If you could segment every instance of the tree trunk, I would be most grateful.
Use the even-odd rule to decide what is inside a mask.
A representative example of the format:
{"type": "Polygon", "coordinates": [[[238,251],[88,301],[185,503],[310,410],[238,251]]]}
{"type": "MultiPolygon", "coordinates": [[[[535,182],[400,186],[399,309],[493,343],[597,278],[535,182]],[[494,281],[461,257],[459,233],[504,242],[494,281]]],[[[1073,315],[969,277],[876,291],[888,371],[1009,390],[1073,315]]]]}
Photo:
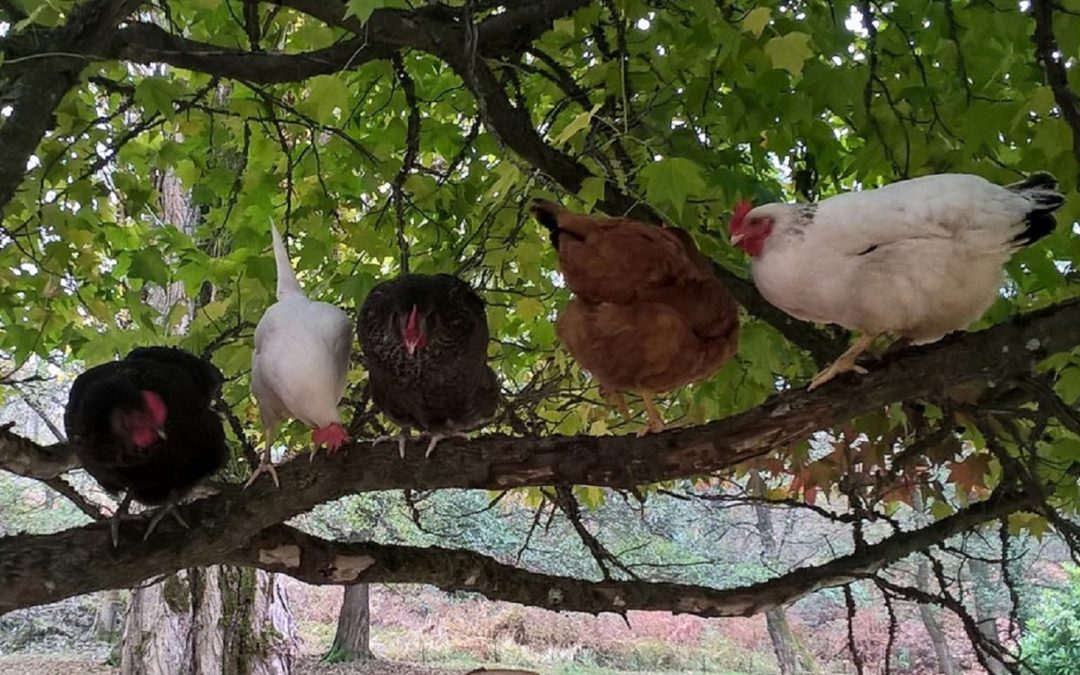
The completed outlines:
{"type": "MultiPolygon", "coordinates": [[[[979,631],[988,643],[995,645],[1001,645],[997,627],[997,620],[998,616],[996,596],[999,591],[993,570],[990,564],[972,557],[968,562],[974,585],[974,602],[975,616],[979,631]]],[[[999,661],[987,653],[988,672],[992,675],[1005,675],[1010,671],[999,661]]]]}
{"type": "MultiPolygon", "coordinates": [[[[786,616],[786,611],[781,605],[766,611],[767,628],[782,675],[799,675],[820,672],[813,656],[795,634],[786,616]]],[[[769,507],[757,500],[754,504],[757,527],[766,560],[775,567],[780,563],[779,547],[776,541],[769,507]]],[[[751,485],[762,485],[760,476],[756,471],[751,474],[751,485]]]]}
{"type": "Polygon", "coordinates": [[[163,582],[134,591],[127,617],[121,652],[121,674],[126,675],[289,675],[298,652],[298,636],[283,587],[275,581],[274,575],[249,568],[215,566],[207,568],[189,569],[169,577],[163,582]]]}
{"type": "Polygon", "coordinates": [[[191,600],[188,582],[191,571],[184,571],[170,576],[160,583],[133,590],[126,617],[121,650],[121,675],[186,675],[193,672],[188,638],[191,631],[191,600]]]}
{"type": "MultiPolygon", "coordinates": [[[[928,634],[939,664],[939,669],[942,675],[960,675],[961,671],[953,657],[944,632],[939,623],[931,606],[927,604],[919,604],[919,614],[928,634]]],[[[930,593],[929,564],[925,558],[920,558],[917,569],[917,586],[919,590],[930,593]]]]}
{"type": "Polygon", "coordinates": [[[366,661],[374,659],[369,643],[370,623],[369,588],[368,584],[353,584],[344,587],[343,599],[339,615],[336,634],[327,660],[331,662],[366,661]]]}
{"type": "Polygon", "coordinates": [[[115,637],[118,605],[121,603],[119,591],[112,590],[101,593],[97,615],[94,624],[94,634],[97,640],[111,643],[115,637]]]}
{"type": "MultiPolygon", "coordinates": [[[[285,593],[273,574],[248,568],[216,566],[186,570],[170,577],[161,584],[134,590],[121,650],[122,675],[288,675],[298,650],[298,636],[285,593]]],[[[191,235],[200,216],[182,182],[172,171],[167,171],[157,179],[163,222],[191,235]]],[[[174,282],[165,288],[148,287],[146,301],[160,312],[166,333],[170,332],[170,316],[176,333],[186,333],[196,305],[188,297],[182,283],[174,282]]]]}

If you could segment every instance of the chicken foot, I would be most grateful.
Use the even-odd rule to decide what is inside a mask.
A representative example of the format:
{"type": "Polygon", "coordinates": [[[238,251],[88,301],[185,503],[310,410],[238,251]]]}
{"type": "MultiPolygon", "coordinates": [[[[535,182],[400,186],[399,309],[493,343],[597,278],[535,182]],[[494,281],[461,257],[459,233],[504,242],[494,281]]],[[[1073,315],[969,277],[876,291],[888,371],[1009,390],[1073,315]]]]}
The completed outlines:
{"type": "Polygon", "coordinates": [[[270,446],[268,442],[263,452],[262,458],[260,464],[254,471],[251,476],[245,484],[244,489],[250,487],[261,474],[267,473],[271,476],[276,487],[280,488],[280,482],[275,468],[271,460],[270,446]]]}
{"type": "MultiPolygon", "coordinates": [[[[653,433],[662,432],[665,428],[665,424],[654,404],[652,393],[639,392],[646,409],[647,419],[646,425],[637,433],[638,437],[653,433]]],[[[601,398],[609,405],[615,407],[627,422],[633,422],[633,418],[622,392],[608,390],[601,387],[600,392],[601,398]]]]}
{"type": "Polygon", "coordinates": [[[397,440],[399,455],[401,459],[405,458],[406,443],[411,437],[411,430],[408,428],[402,428],[400,434],[396,435],[380,435],[370,441],[373,447],[378,444],[383,442],[397,440]]]}
{"type": "Polygon", "coordinates": [[[856,364],[856,359],[868,349],[877,336],[872,334],[864,334],[857,339],[853,345],[838,358],[835,362],[815,376],[808,387],[808,391],[818,388],[838,375],[850,371],[854,371],[860,374],[866,374],[868,370],[856,364]]]}
{"type": "Polygon", "coordinates": [[[655,406],[652,393],[642,392],[640,394],[646,410],[647,418],[646,426],[641,429],[637,434],[638,438],[644,436],[650,433],[658,433],[665,430],[665,424],[662,417],[655,406]]]}
{"type": "Polygon", "coordinates": [[[153,532],[162,519],[167,515],[171,515],[176,522],[186,530],[191,528],[176,509],[179,503],[179,495],[173,491],[164,505],[160,507],[152,518],[143,537],[143,541],[146,541],[153,532]]]}
{"type": "Polygon", "coordinates": [[[132,498],[130,493],[125,493],[124,499],[122,499],[110,520],[110,531],[113,548],[118,548],[119,528],[121,520],[126,519],[135,519],[133,515],[128,513],[128,509],[132,498]]]}
{"type": "Polygon", "coordinates": [[[439,441],[448,438],[459,438],[468,440],[469,438],[468,434],[464,432],[437,433],[431,433],[429,444],[425,453],[425,459],[431,455],[439,441]]]}
{"type": "Polygon", "coordinates": [[[602,399],[609,405],[616,408],[626,422],[632,422],[633,417],[628,407],[624,396],[621,392],[610,390],[600,387],[599,393],[602,399]]]}

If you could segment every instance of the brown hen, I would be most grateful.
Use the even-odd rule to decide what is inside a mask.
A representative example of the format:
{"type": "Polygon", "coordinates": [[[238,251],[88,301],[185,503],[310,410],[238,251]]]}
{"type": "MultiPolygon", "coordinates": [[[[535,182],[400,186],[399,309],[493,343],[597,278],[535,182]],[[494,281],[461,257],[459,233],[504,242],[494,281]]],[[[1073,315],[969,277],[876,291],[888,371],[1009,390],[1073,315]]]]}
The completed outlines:
{"type": "Polygon", "coordinates": [[[552,243],[558,253],[560,270],[574,296],[556,320],[556,334],[581,366],[599,382],[602,395],[629,418],[622,392],[639,393],[645,404],[649,422],[639,435],[663,430],[664,424],[652,401],[654,395],[709,377],[737,352],[739,326],[736,304],[686,232],[672,227],[652,225],[625,218],[606,218],[575,214],[551,202],[536,200],[531,207],[536,219],[550,231],[552,243]]]}

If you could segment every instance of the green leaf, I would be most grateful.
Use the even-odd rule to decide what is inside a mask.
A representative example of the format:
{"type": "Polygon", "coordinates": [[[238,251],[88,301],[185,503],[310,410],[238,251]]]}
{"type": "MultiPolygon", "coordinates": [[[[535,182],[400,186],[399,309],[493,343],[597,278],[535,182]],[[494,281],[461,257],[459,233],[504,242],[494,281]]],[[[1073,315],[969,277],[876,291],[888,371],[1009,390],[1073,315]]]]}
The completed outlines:
{"type": "Polygon", "coordinates": [[[1027,530],[1036,539],[1041,540],[1044,534],[1050,529],[1047,520],[1043,517],[1039,515],[1031,513],[1013,513],[1008,518],[1009,533],[1015,535],[1020,534],[1023,530],[1027,530]]]}
{"type": "Polygon", "coordinates": [[[797,78],[801,76],[804,62],[815,54],[810,46],[811,35],[800,32],[793,32],[786,35],[770,39],[765,45],[764,50],[772,64],[773,68],[786,70],[797,78]]]}
{"type": "Polygon", "coordinates": [[[582,185],[578,192],[578,198],[589,207],[593,206],[597,201],[603,197],[606,181],[602,178],[594,176],[590,176],[582,181],[582,185]]]}
{"type": "Polygon", "coordinates": [[[329,123],[335,121],[334,109],[344,112],[347,106],[349,94],[344,81],[340,77],[332,75],[321,75],[310,79],[308,83],[308,94],[306,100],[297,106],[304,112],[315,117],[319,122],[329,123]]]}
{"type": "Polygon", "coordinates": [[[766,27],[771,20],[772,12],[771,8],[767,7],[759,7],[750,11],[744,18],[741,23],[742,30],[751,33],[756,37],[760,37],[766,27]]]}
{"type": "Polygon", "coordinates": [[[1068,367],[1063,370],[1060,375],[1056,384],[1056,388],[1065,402],[1071,405],[1076,403],[1080,398],[1080,367],[1068,367]]]}
{"type": "Polygon", "coordinates": [[[173,103],[179,95],[179,88],[175,81],[161,77],[146,77],[136,84],[134,98],[148,113],[158,113],[171,118],[173,111],[173,103]]]}
{"type": "Polygon", "coordinates": [[[594,115],[604,104],[598,103],[590,110],[582,113],[577,116],[555,137],[554,141],[555,145],[563,145],[579,133],[588,128],[594,115]]]}
{"type": "Polygon", "coordinates": [[[701,194],[707,188],[700,166],[691,160],[679,157],[669,157],[648,165],[640,171],[639,176],[645,183],[646,197],[649,202],[655,204],[672,204],[680,215],[688,196],[701,194]]]}
{"type": "Polygon", "coordinates": [[[140,279],[156,283],[163,286],[169,283],[168,267],[161,255],[156,248],[143,248],[133,253],[128,273],[129,277],[140,279]]]}
{"type": "Polygon", "coordinates": [[[348,0],[346,7],[345,18],[354,16],[362,23],[366,23],[374,11],[387,5],[386,0],[348,0]]]}

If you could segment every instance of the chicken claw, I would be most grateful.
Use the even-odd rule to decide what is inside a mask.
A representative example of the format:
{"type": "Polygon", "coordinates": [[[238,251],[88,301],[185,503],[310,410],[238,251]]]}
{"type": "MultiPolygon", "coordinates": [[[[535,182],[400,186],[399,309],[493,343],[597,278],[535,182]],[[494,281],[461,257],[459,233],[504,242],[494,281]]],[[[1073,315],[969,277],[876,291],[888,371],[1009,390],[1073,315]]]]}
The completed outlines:
{"type": "Polygon", "coordinates": [[[119,527],[121,520],[135,518],[127,512],[132,498],[130,493],[126,493],[124,497],[117,507],[113,515],[110,520],[110,531],[113,548],[118,548],[119,531],[119,527]]]}
{"type": "Polygon", "coordinates": [[[440,433],[433,433],[425,454],[425,458],[429,457],[434,450],[438,442],[446,438],[456,438],[467,439],[469,438],[468,434],[461,432],[451,432],[446,434],[440,433]]]}
{"type": "Polygon", "coordinates": [[[402,433],[396,436],[386,435],[381,435],[371,440],[372,446],[374,446],[382,442],[397,440],[398,444],[399,455],[401,459],[405,459],[405,452],[406,444],[409,438],[408,432],[403,430],[402,433]]]}
{"type": "Polygon", "coordinates": [[[267,452],[262,461],[245,484],[244,489],[249,488],[262,473],[267,473],[271,476],[276,487],[280,488],[280,483],[274,466],[270,460],[267,452]]]}
{"type": "Polygon", "coordinates": [[[148,539],[162,519],[167,515],[171,515],[177,523],[185,529],[190,529],[189,525],[182,517],[176,509],[178,500],[174,493],[163,506],[159,508],[151,520],[143,537],[143,542],[148,539]]]}
{"type": "Polygon", "coordinates": [[[652,395],[647,393],[642,393],[641,396],[646,409],[647,419],[646,425],[642,429],[638,431],[637,436],[641,437],[651,433],[658,433],[665,430],[665,424],[661,416],[655,406],[652,395]]]}
{"type": "Polygon", "coordinates": [[[624,396],[621,392],[607,389],[601,386],[599,390],[600,397],[609,405],[613,407],[618,411],[625,421],[630,422],[634,419],[628,407],[624,396]]]}
{"type": "Polygon", "coordinates": [[[877,336],[868,334],[860,336],[856,342],[830,366],[816,375],[806,390],[810,391],[817,388],[841,374],[850,371],[865,375],[868,371],[854,362],[866,350],[877,336]]]}

